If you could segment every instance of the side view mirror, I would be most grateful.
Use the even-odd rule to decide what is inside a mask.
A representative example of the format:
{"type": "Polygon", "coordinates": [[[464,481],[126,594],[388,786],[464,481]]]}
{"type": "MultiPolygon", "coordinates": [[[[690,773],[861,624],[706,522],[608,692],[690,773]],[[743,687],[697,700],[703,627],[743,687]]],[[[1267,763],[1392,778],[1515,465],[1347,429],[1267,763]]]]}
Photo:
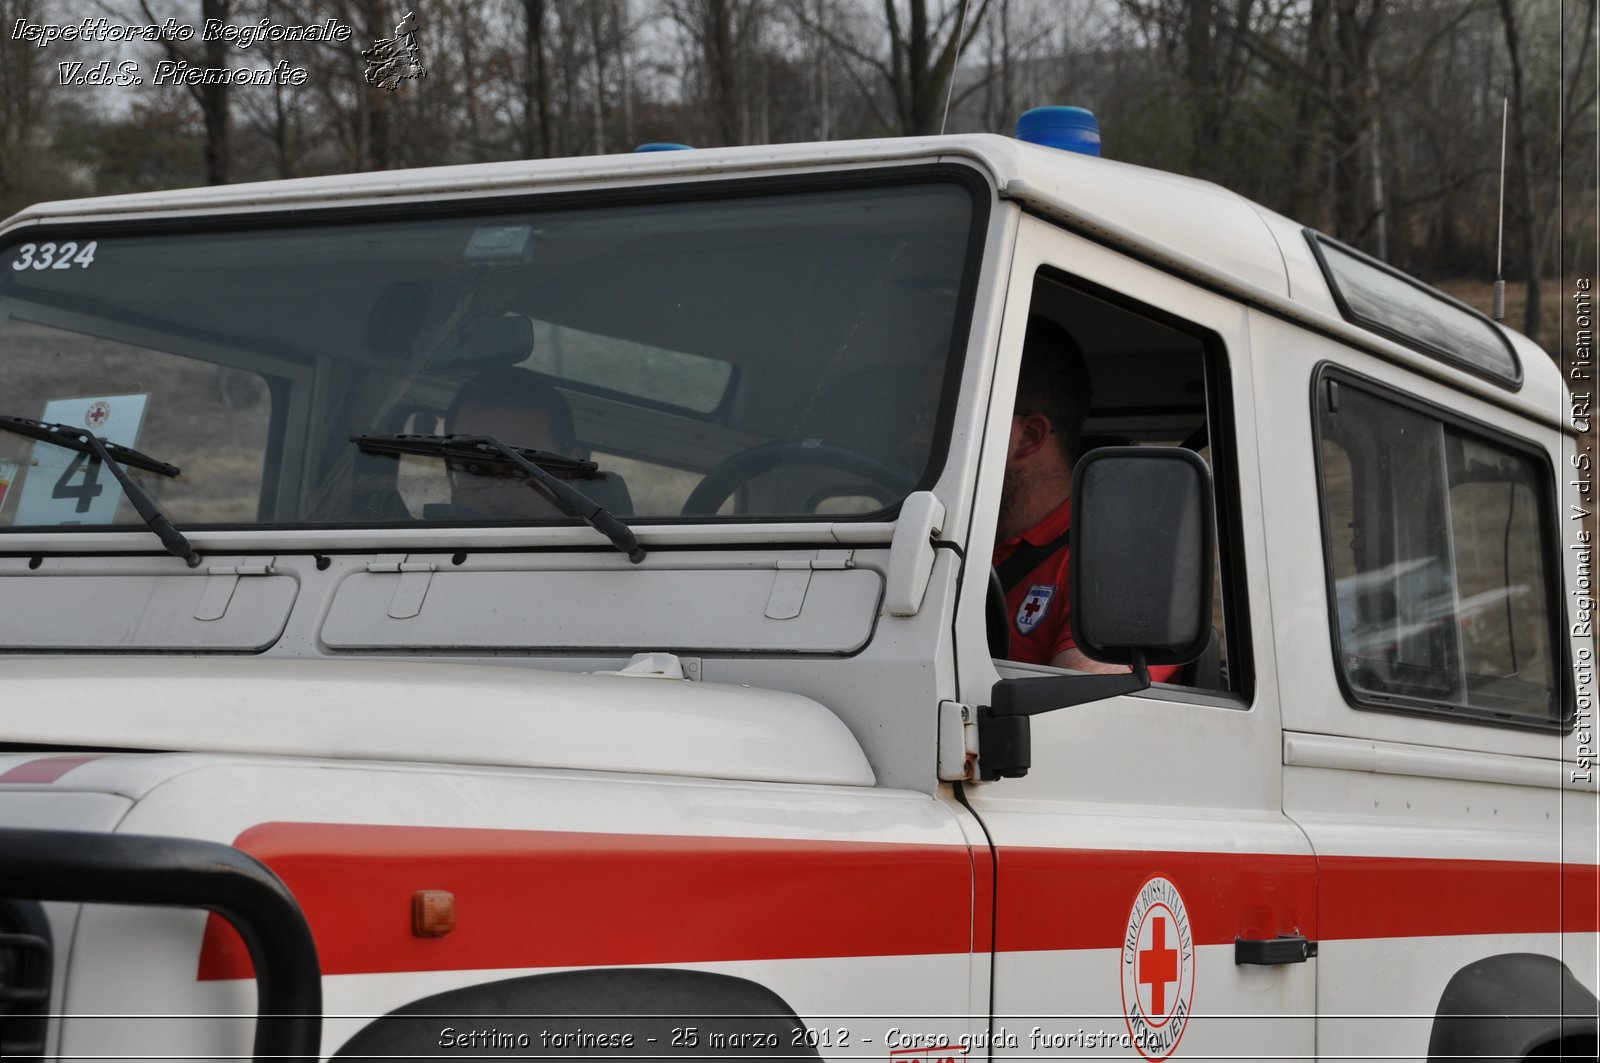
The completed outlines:
{"type": "Polygon", "coordinates": [[[1149,664],[1184,664],[1204,651],[1211,631],[1214,528],[1209,470],[1194,452],[1176,447],[1115,447],[1090,451],[1075,466],[1073,481],[1073,541],[1069,559],[1071,618],[1077,648],[1094,660],[1133,665],[1137,653],[1149,664]]]}
{"type": "Polygon", "coordinates": [[[1110,447],[1089,451],[1074,468],[1072,545],[1069,560],[1071,620],[1077,648],[1094,660],[1131,665],[1131,674],[1068,675],[999,680],[991,691],[991,705],[979,707],[979,771],[984,780],[1024,776],[1031,765],[1031,715],[1145,689],[1151,684],[1146,664],[1184,664],[1200,655],[1210,640],[1214,531],[1210,474],[1202,459],[1187,449],[1172,447],[1110,447]]]}

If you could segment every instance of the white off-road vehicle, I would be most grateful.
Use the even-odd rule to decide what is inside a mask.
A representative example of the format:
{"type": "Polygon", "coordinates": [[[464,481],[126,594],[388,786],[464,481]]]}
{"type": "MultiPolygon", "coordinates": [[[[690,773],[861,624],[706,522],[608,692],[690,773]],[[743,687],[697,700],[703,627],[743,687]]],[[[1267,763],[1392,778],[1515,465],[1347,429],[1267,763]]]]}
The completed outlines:
{"type": "Polygon", "coordinates": [[[1572,411],[1594,388],[1586,359],[1570,379],[1534,344],[1364,255],[1210,184],[995,135],[651,153],[367,174],[41,204],[0,226],[0,1054],[8,1058],[802,1055],[907,1062],[984,1058],[1595,1058],[1598,904],[1589,542],[1580,522],[1593,455],[1572,411]],[[1079,646],[1132,672],[1099,676],[1007,662],[1011,616],[990,568],[1023,334],[1031,314],[1059,322],[1085,350],[1095,391],[1073,502],[1072,583],[1044,597],[1070,612],[1079,646]],[[527,408],[526,430],[461,414],[475,386],[480,408],[527,408]],[[1184,665],[1151,685],[1146,662],[1184,665]]]}

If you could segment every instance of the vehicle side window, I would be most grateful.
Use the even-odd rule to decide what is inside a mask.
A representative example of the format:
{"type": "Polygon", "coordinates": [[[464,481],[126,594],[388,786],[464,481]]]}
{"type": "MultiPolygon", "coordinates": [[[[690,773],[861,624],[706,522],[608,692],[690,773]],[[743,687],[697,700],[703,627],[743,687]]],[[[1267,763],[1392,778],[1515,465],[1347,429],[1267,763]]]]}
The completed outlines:
{"type": "Polygon", "coordinates": [[[1358,705],[1455,714],[1521,724],[1559,724],[1565,714],[1557,694],[1550,543],[1553,537],[1548,466],[1530,447],[1497,439],[1448,415],[1382,396],[1363,383],[1328,373],[1317,388],[1321,491],[1338,668],[1347,692],[1358,705]]]}
{"type": "Polygon", "coordinates": [[[1149,446],[1182,447],[1196,452],[1213,470],[1218,527],[1212,639],[1199,658],[1184,666],[1152,666],[1153,682],[1249,697],[1252,680],[1242,605],[1233,596],[1242,592],[1243,564],[1238,556],[1230,429],[1219,412],[1226,388],[1226,353],[1219,336],[1156,308],[1046,267],[1037,272],[1013,409],[1012,451],[1032,463],[1003,494],[1013,503],[1026,503],[1037,524],[1009,521],[1005,500],[993,559],[996,577],[989,618],[993,656],[1017,664],[1092,670],[1092,662],[1071,659],[1077,644],[1069,622],[1070,590],[1064,579],[1070,540],[1070,509],[1055,508],[1067,501],[1071,464],[1030,458],[1026,419],[1042,411],[1050,420],[1049,444],[1037,446],[1041,458],[1050,459],[1054,440],[1065,438],[1074,457],[1102,447],[1149,446]],[[1079,370],[1052,372],[1041,367],[1050,360],[1081,362],[1079,370]],[[1006,631],[1007,646],[1002,652],[995,628],[1006,631]]]}

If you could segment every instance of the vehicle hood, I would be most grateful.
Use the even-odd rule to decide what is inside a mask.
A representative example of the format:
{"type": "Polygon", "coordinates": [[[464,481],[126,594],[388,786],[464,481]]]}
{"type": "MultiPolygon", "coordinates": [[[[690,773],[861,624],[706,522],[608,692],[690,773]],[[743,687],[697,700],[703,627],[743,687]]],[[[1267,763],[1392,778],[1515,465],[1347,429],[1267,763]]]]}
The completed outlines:
{"type": "Polygon", "coordinates": [[[577,674],[514,666],[383,661],[294,661],[140,658],[102,659],[12,658],[0,680],[0,740],[57,749],[108,748],[611,771],[725,779],[871,786],[876,779],[860,747],[839,718],[815,700],[781,691],[652,677],[577,674]]]}

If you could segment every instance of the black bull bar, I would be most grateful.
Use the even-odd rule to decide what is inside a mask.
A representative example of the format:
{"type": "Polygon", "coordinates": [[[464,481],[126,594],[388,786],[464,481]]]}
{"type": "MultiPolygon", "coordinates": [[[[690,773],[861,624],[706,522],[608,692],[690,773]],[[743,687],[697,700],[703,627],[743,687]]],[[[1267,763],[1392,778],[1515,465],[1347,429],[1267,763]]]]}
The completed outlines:
{"type": "Polygon", "coordinates": [[[297,901],[278,877],[256,859],[230,846],[192,839],[66,831],[0,828],[0,897],[29,900],[208,909],[228,921],[244,941],[254,966],[258,1001],[253,1053],[256,1060],[318,1060],[320,1053],[322,1009],[320,971],[314,940],[297,901]]]}

